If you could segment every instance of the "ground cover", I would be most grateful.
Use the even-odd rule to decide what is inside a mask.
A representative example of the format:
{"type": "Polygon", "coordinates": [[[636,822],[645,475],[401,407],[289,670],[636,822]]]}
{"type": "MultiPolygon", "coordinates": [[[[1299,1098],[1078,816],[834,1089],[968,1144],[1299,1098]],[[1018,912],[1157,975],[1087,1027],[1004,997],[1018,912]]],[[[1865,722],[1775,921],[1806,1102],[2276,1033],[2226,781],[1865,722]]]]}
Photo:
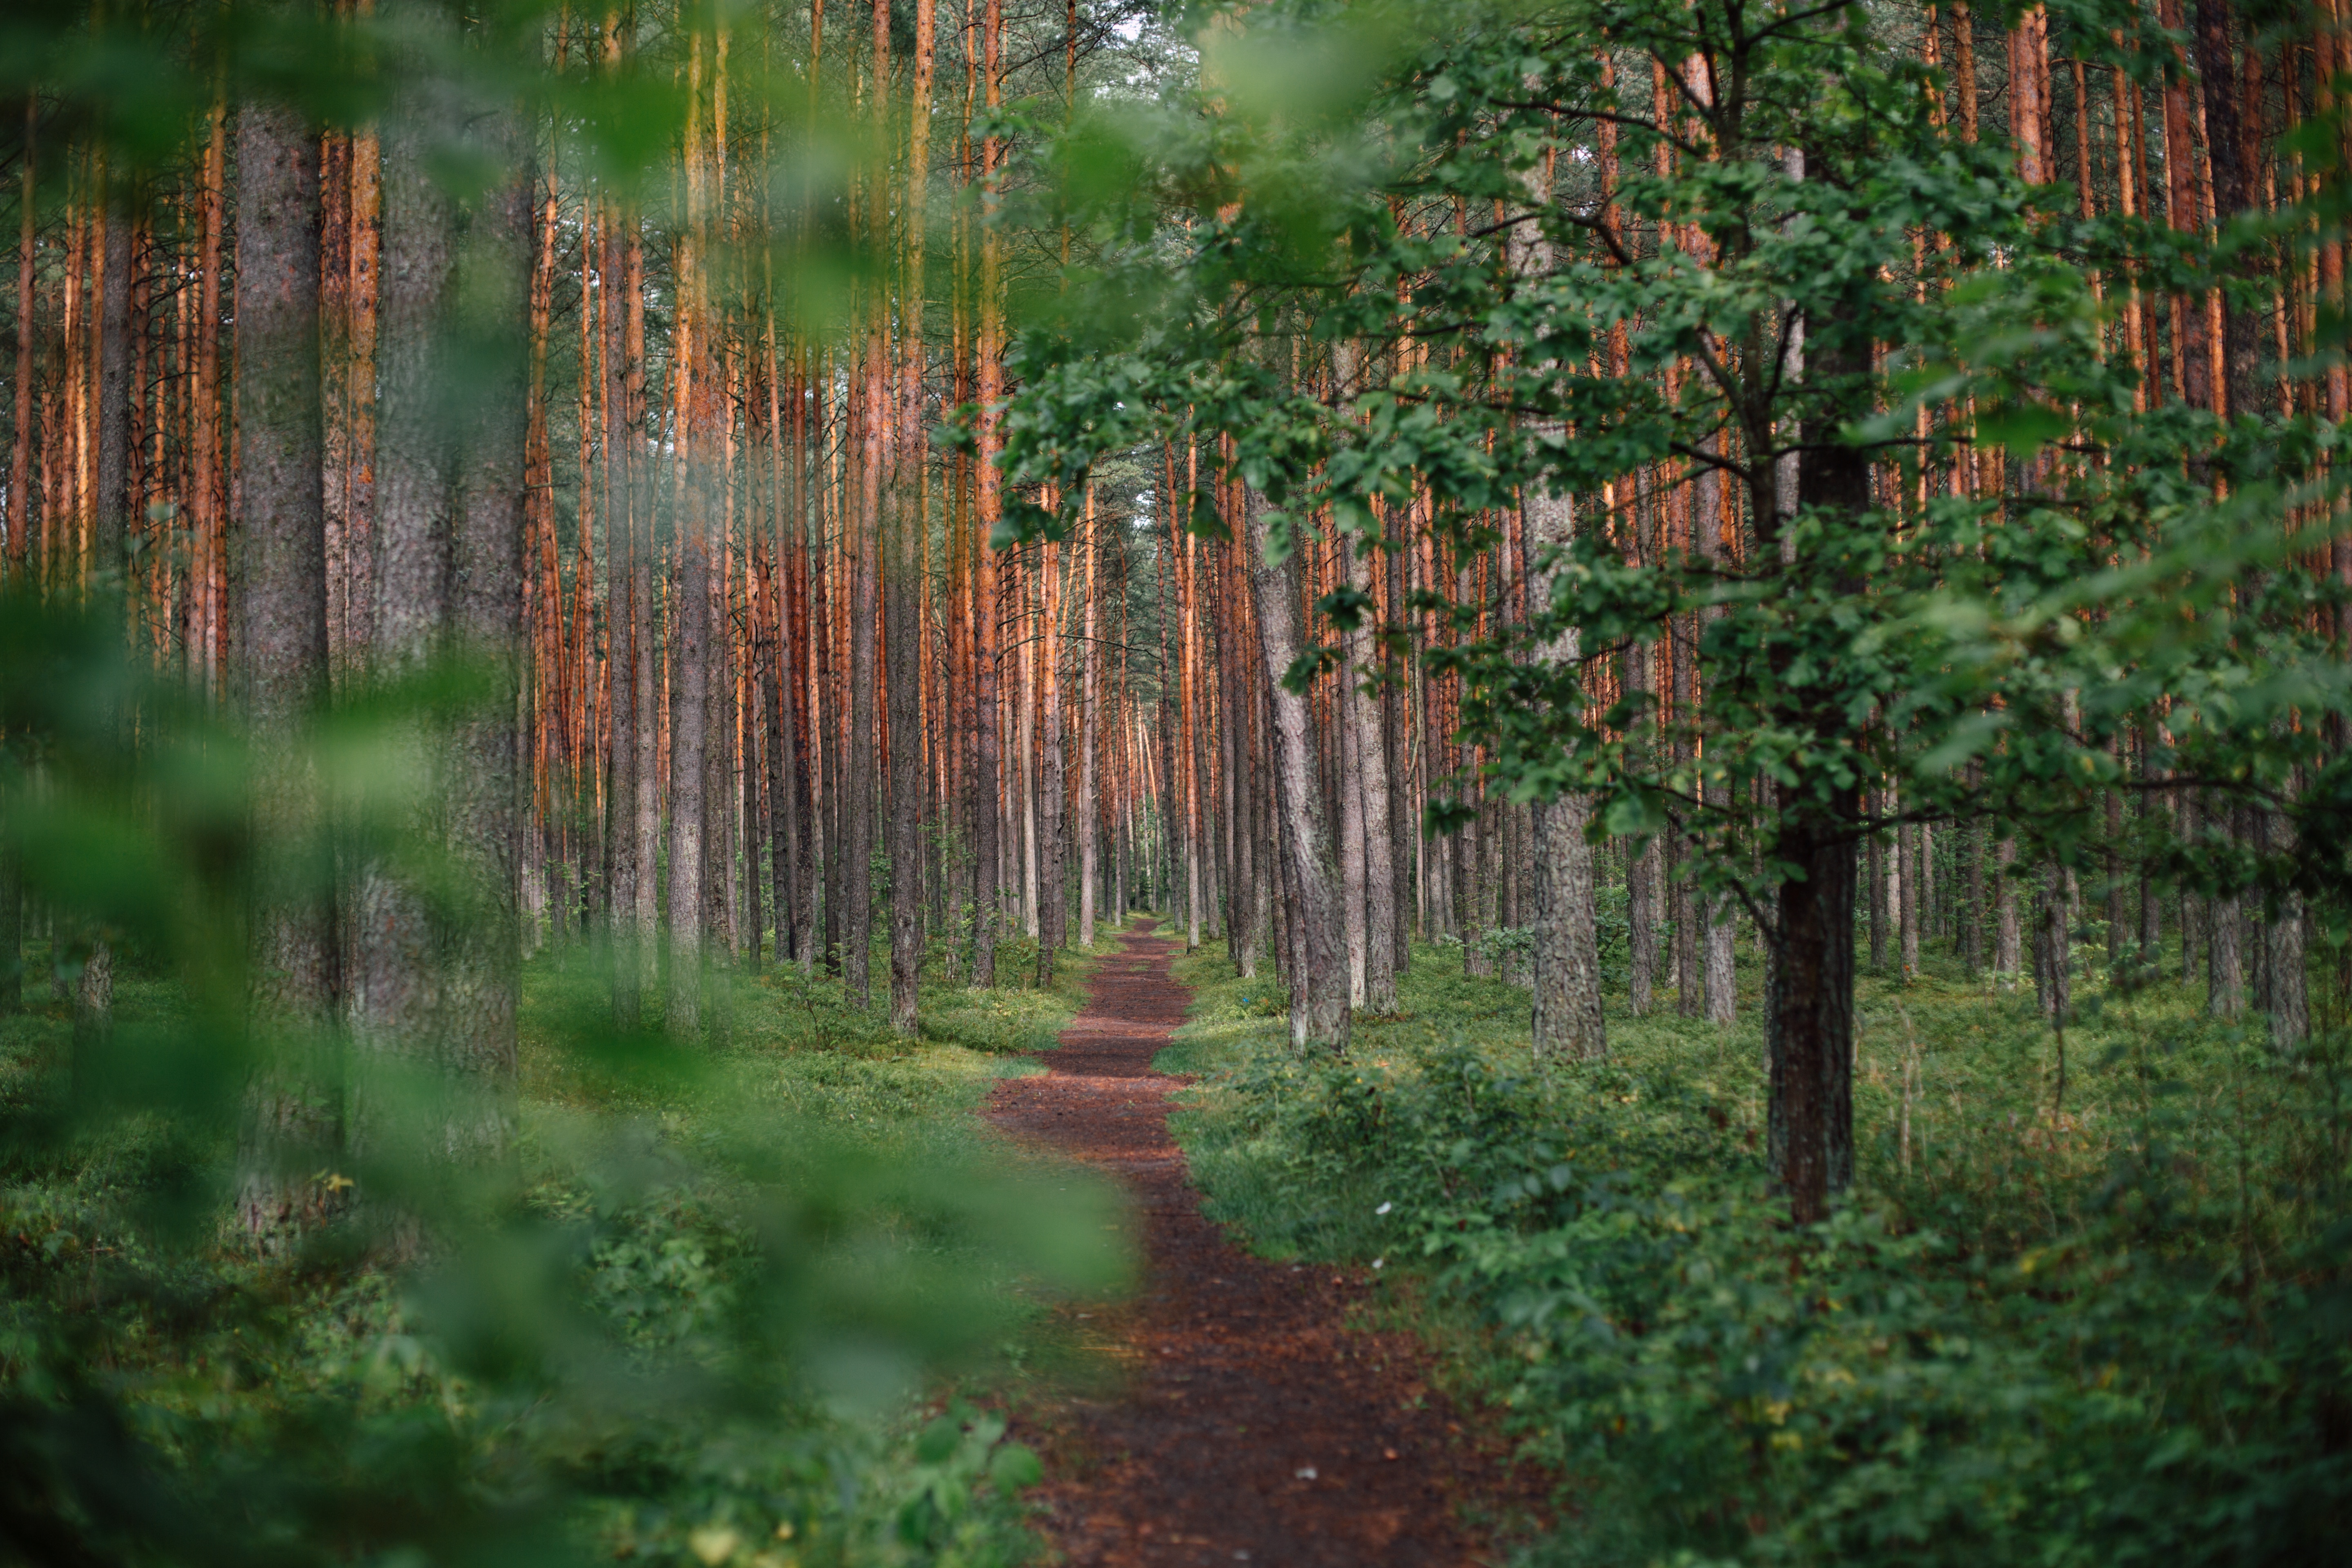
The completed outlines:
{"type": "Polygon", "coordinates": [[[1827,1225],[1795,1231],[1767,1189],[1758,971],[1742,947],[1742,1023],[1726,1030],[1662,1014],[1636,1021],[1612,1007],[1605,1063],[1533,1061],[1523,989],[1463,975],[1459,949],[1417,948],[1395,1019],[1360,1020],[1347,1060],[1300,1061],[1284,1044],[1277,984],[1240,979],[1213,946],[1179,963],[1197,1004],[1162,1067],[1207,1075],[1175,1125],[1211,1208],[1268,1255],[1368,1266],[1444,1351],[1456,1387],[1481,1394],[1528,1450],[1566,1478],[1573,1512],[1530,1562],[2315,1562],[2340,1538],[2352,1492],[2343,1049],[2340,1024],[2306,1052],[2274,1054],[2258,1026],[2204,1019],[2200,989],[2172,983],[2089,997],[2061,1041],[2031,1001],[1932,955],[1916,979],[1865,974],[1859,990],[1854,1192],[1827,1225]]]}
{"type": "MultiPolygon", "coordinates": [[[[1107,1189],[1007,1146],[973,1114],[983,1094],[1072,1016],[1092,960],[1066,958],[1051,989],[925,987],[923,1037],[908,1042],[792,968],[723,983],[724,1039],[682,1047],[611,1028],[607,977],[578,949],[525,965],[516,1163],[502,1173],[476,1173],[402,1278],[323,1232],[299,1254],[259,1261],[224,1237],[235,1129],[72,1081],[69,1005],[29,985],[30,1011],[0,1022],[0,1096],[11,1136],[0,1158],[0,1394],[12,1479],[0,1489],[0,1531],[29,1547],[44,1530],[133,1560],[317,1563],[413,1552],[433,1561],[789,1564],[1013,1563],[1035,1548],[1014,1489],[1035,1477],[1035,1458],[1003,1437],[1003,1393],[1056,1349],[1051,1302],[1115,1287],[1126,1269],[1120,1224],[1107,1189]]],[[[180,989],[126,960],[117,993],[115,1065],[164,1075],[190,1022],[180,989]]]]}

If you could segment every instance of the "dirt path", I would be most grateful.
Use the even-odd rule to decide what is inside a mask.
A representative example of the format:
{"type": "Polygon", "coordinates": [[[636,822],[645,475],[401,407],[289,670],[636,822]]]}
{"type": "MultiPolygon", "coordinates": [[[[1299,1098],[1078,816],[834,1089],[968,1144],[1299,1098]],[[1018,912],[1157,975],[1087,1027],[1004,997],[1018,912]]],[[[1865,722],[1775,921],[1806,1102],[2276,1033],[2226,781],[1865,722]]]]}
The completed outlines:
{"type": "Polygon", "coordinates": [[[992,1121],[1124,1177],[1144,1218],[1148,1275],[1132,1302],[1090,1320],[1097,1347],[1125,1364],[1124,1386],[1106,1400],[1066,1399],[1030,1437],[1047,1450],[1046,1531],[1075,1568],[1247,1563],[1261,1568],[1472,1564],[1487,1560],[1460,1515],[1525,1504],[1490,1456],[1473,1451],[1443,1396],[1426,1384],[1426,1357],[1408,1336],[1349,1331],[1341,1325],[1367,1285],[1326,1269],[1262,1262],[1228,1245],[1200,1212],[1182,1156],[1166,1130],[1167,1094],[1184,1081],[1154,1072],[1150,1061],[1183,1018],[1187,994],[1168,974],[1176,942],[1147,933],[1125,935],[1122,952],[1098,965],[1087,1010],[1062,1035],[1045,1075],[1003,1081],[986,1106],[992,1121]]]}

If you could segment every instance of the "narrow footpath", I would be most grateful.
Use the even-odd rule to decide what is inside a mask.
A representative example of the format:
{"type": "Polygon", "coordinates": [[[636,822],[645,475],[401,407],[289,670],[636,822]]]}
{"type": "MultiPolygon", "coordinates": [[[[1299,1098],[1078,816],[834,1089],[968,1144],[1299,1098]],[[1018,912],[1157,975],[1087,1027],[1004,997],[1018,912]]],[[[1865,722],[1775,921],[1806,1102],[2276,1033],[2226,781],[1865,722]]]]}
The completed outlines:
{"type": "Polygon", "coordinates": [[[1186,1080],[1155,1072],[1151,1060],[1183,1019],[1187,994],[1168,972],[1178,943],[1146,931],[1123,934],[1123,952],[1097,966],[1086,1011],[1063,1033],[1043,1075],[1000,1082],[985,1108],[995,1125],[1118,1174],[1130,1186],[1142,1224],[1148,1271],[1134,1300],[1088,1321],[1089,1343],[1126,1370],[1108,1395],[1062,1400],[1025,1438],[1044,1446],[1049,1478],[1035,1493],[1048,1507],[1044,1529],[1073,1568],[1249,1563],[1255,1568],[1374,1568],[1475,1564],[1491,1561],[1465,1518],[1523,1511],[1529,1501],[1492,1452],[1480,1453],[1427,1374],[1427,1356],[1409,1335],[1350,1331],[1343,1325],[1369,1285],[1334,1270],[1264,1262],[1230,1245],[1202,1214],[1181,1153],[1167,1131],[1168,1094],[1186,1080]]]}

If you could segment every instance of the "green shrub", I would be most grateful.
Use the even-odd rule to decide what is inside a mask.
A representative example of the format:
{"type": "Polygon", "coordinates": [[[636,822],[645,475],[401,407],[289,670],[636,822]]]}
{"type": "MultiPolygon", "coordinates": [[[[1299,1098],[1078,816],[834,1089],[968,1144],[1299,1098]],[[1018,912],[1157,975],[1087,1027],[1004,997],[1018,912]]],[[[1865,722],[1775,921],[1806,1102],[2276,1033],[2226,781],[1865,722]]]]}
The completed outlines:
{"type": "Polygon", "coordinates": [[[2020,1001],[1958,984],[1940,964],[1910,986],[1864,986],[1856,1190],[1826,1225],[1794,1230],[1769,1192],[1760,1152],[1762,1090],[1753,1025],[1725,1033],[1684,1020],[1612,1017],[1612,1056],[1603,1063],[1537,1063],[1527,1051],[1522,991],[1458,975],[1458,958],[1427,952],[1402,989],[1411,1025],[1360,1025],[1349,1060],[1304,1062],[1227,1006],[1238,984],[1195,960],[1202,1003],[1172,1064],[1211,1069],[1180,1130],[1217,1212],[1266,1249],[1415,1268],[1482,1324],[1457,1374],[1489,1396],[1530,1452],[1574,1480],[1578,1517],[1532,1552],[1541,1563],[2236,1563],[2326,1561],[2352,1519],[2352,1226],[2345,1215],[2340,1036],[2289,1060],[2193,1016],[2189,997],[2160,990],[2096,1007],[2069,1032],[2069,1099],[2056,1104],[2058,1045],[2020,1001]]]}

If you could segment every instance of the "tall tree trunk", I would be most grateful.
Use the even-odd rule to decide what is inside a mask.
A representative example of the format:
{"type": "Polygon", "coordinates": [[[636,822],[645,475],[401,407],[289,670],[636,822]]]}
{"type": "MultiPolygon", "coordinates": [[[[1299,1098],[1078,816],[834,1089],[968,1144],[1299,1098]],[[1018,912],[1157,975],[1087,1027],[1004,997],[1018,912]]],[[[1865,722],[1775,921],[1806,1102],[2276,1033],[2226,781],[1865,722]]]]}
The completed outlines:
{"type": "MultiPolygon", "coordinates": [[[[1593,1060],[1606,1054],[1606,1041],[1601,1005],[1592,850],[1585,833],[1591,807],[1585,795],[1571,790],[1537,806],[1533,822],[1536,921],[1532,984],[1534,1053],[1593,1060]]],[[[1574,521],[1570,499],[1548,493],[1530,497],[1526,503],[1532,552],[1540,560],[1553,552],[1564,552],[1572,540],[1574,521]]],[[[1551,640],[1539,656],[1553,663],[1574,664],[1581,658],[1579,634],[1571,626],[1551,640]]],[[[1548,571],[1536,595],[1543,605],[1549,604],[1550,584],[1548,571]]]]}
{"type": "Polygon", "coordinates": [[[1299,556],[1295,552],[1275,563],[1265,500],[1254,487],[1245,491],[1252,581],[1272,723],[1273,773],[1282,830],[1280,850],[1291,900],[1286,911],[1297,953],[1290,975],[1292,1042],[1295,1049],[1346,1053],[1350,1020],[1340,903],[1330,836],[1316,779],[1311,720],[1307,698],[1282,683],[1302,650],[1298,624],[1299,556]]]}
{"type": "Polygon", "coordinates": [[[885,571],[888,703],[891,1017],[893,1031],[908,1037],[917,1032],[919,977],[924,942],[919,868],[922,850],[920,826],[925,771],[920,705],[919,597],[921,591],[919,531],[922,523],[912,503],[911,487],[899,485],[888,521],[889,547],[885,571]]]}
{"type": "MultiPolygon", "coordinates": [[[[2186,233],[2200,229],[2201,225],[2190,131],[2189,87],[2184,71],[2168,72],[2163,95],[2164,157],[2167,180],[2167,220],[2173,229],[2186,233]]],[[[2205,304],[2200,296],[2174,296],[2172,306],[2174,372],[2181,395],[2192,407],[2214,408],[2205,304]]],[[[2182,30],[2179,0],[2158,0],[2158,21],[2168,30],[2182,30]]]]}
{"type": "MultiPolygon", "coordinates": [[[[2240,110],[2240,73],[2233,67],[2234,7],[2230,0],[2196,0],[2195,48],[2216,219],[2223,226],[2254,207],[2253,147],[2240,110]]],[[[2222,353],[2227,412],[2233,417],[2258,414],[2264,407],[2256,314],[2225,291],[2221,292],[2222,353]]],[[[2235,259],[2231,270],[2241,279],[2260,277],[2265,247],[2249,246],[2235,259]]]]}
{"type": "MultiPolygon", "coordinates": [[[[893,1029],[905,1036],[916,1032],[919,988],[924,942],[919,871],[923,862],[921,819],[926,773],[922,711],[921,633],[928,523],[925,509],[922,373],[927,351],[924,322],[926,200],[931,174],[929,153],[935,38],[935,0],[915,0],[905,194],[900,233],[903,258],[898,450],[902,470],[895,488],[894,568],[889,574],[890,835],[892,871],[891,959],[893,1029]]],[[[887,46],[887,0],[877,5],[877,46],[887,46]]]]}
{"type": "MultiPolygon", "coordinates": [[[[404,99],[386,121],[383,268],[380,307],[382,402],[378,428],[378,508],[368,662],[380,680],[416,680],[435,653],[447,605],[454,435],[447,310],[455,265],[452,208],[429,169],[446,110],[425,89],[404,99]]],[[[429,1069],[441,1020],[437,988],[439,938],[425,890],[387,856],[378,852],[359,868],[350,1002],[355,1041],[367,1071],[356,1089],[353,1136],[366,1153],[383,1158],[412,1138],[407,1152],[421,1159],[433,1141],[429,1131],[399,1120],[392,1080],[429,1069]]],[[[385,830],[427,842],[437,837],[432,791],[433,749],[424,715],[403,714],[393,740],[406,755],[410,794],[367,804],[385,830]]]]}
{"type": "Polygon", "coordinates": [[[644,378],[646,286],[643,237],[636,223],[628,223],[622,255],[622,395],[632,548],[629,565],[631,729],[627,740],[634,752],[630,772],[634,909],[628,955],[636,963],[635,989],[640,995],[659,982],[659,888],[661,696],[656,685],[656,509],[654,502],[655,467],[646,456],[648,405],[644,378]]]}
{"type": "Polygon", "coordinates": [[[669,605],[669,853],[667,866],[669,965],[665,1006],[666,1027],[677,1039],[691,1039],[700,1031],[710,828],[709,752],[719,741],[710,728],[714,631],[712,615],[713,493],[725,479],[720,444],[723,391],[712,342],[716,329],[704,260],[710,232],[713,173],[702,120],[706,42],[698,31],[690,43],[687,143],[688,216],[673,264],[677,304],[669,366],[677,415],[677,577],[669,605]]]}
{"type": "Polygon", "coordinates": [[[250,1019],[260,1068],[247,1093],[236,1209],[239,1228],[267,1249],[278,1250],[331,1201],[310,1173],[331,1168],[341,1134],[340,1088],[333,1068],[331,1033],[340,979],[332,880],[318,870],[323,806],[302,733],[327,693],[327,596],[318,326],[320,293],[318,140],[291,109],[256,101],[239,111],[236,305],[238,554],[236,573],[240,702],[260,769],[254,795],[254,842],[272,857],[256,881],[249,917],[250,1019]]]}
{"type": "Polygon", "coordinates": [[[451,865],[462,879],[467,899],[441,938],[441,1043],[448,1068],[468,1089],[445,1135],[445,1146],[476,1157],[501,1157],[510,1147],[514,1128],[520,951],[520,873],[527,815],[518,713],[525,661],[523,605],[528,485],[530,349],[528,301],[533,245],[531,138],[516,111],[499,110],[475,121],[475,150],[500,177],[469,206],[461,270],[465,284],[450,325],[467,363],[444,395],[461,401],[448,558],[447,645],[489,677],[483,700],[462,714],[447,737],[442,795],[451,865]]]}
{"type": "MultiPolygon", "coordinates": [[[[1382,722],[1384,694],[1351,688],[1348,695],[1353,730],[1356,769],[1353,780],[1343,778],[1341,787],[1360,791],[1364,857],[1364,903],[1366,924],[1364,1008],[1373,1015],[1393,1015],[1397,1010],[1397,861],[1392,850],[1393,815],[1388,751],[1382,722]]],[[[1369,618],[1351,634],[1353,680],[1360,682],[1375,677],[1379,647],[1369,618]]],[[[1372,588],[1373,563],[1346,540],[1348,578],[1351,586],[1369,595],[1372,588]]]]}
{"type": "MultiPolygon", "coordinates": [[[[1628,857],[1626,875],[1629,953],[1629,1009],[1635,1017],[1647,1016],[1653,1007],[1657,960],[1657,904],[1661,852],[1658,837],[1654,835],[1642,840],[1628,857]]],[[[1648,692],[1654,684],[1650,673],[1653,657],[1652,645],[1635,642],[1628,644],[1623,656],[1624,685],[1629,699],[1648,692]]],[[[1654,729],[1655,721],[1644,714],[1634,722],[1654,729]]]]}
{"type": "MultiPolygon", "coordinates": [[[[1533,857],[1532,1049],[1538,1057],[1558,1054],[1583,1059],[1600,1058],[1606,1050],[1601,996],[1592,852],[1585,833],[1591,805],[1581,792],[1570,791],[1534,805],[1528,825],[1533,857]]],[[[1520,546],[1509,574],[1517,580],[1521,619],[1549,614],[1555,556],[1564,556],[1573,540],[1575,515],[1570,497],[1539,489],[1522,492],[1518,518],[1520,546]]],[[[1507,245],[1514,271],[1529,279],[1541,279],[1553,270],[1553,248],[1537,223],[1528,222],[1516,228],[1507,245]]],[[[1580,635],[1573,626],[1547,639],[1535,657],[1553,666],[1576,666],[1580,660],[1580,635]]],[[[1525,176],[1531,206],[1549,206],[1552,196],[1549,169],[1539,164],[1525,176]]],[[[1554,426],[1529,432],[1538,441],[1563,434],[1554,426]]],[[[1519,914],[1513,909],[1502,923],[1516,926],[1519,914]]]]}
{"type": "Polygon", "coordinates": [[[1038,952],[1036,980],[1041,988],[1051,984],[1056,950],[1064,944],[1066,931],[1066,755],[1060,668],[1062,604],[1060,546],[1050,541],[1044,546],[1041,589],[1042,625],[1039,638],[1039,780],[1036,803],[1038,860],[1036,903],[1038,952]]]}
{"type": "MultiPolygon", "coordinates": [[[[1855,843],[1861,800],[1819,799],[1817,780],[1778,786],[1783,824],[1771,853],[1796,870],[1780,886],[1765,1021],[1769,1082],[1768,1145],[1770,1164],[1800,1225],[1825,1218],[1831,1196],[1850,1184],[1853,1165],[1852,1087],[1855,843]]],[[[1837,439],[1816,439],[1801,459],[1798,487],[1805,503],[1833,516],[1860,517],[1871,505],[1870,474],[1864,454],[1837,439]]],[[[1833,333],[1815,342],[1810,333],[1808,376],[1837,383],[1866,367],[1850,340],[1833,333]]],[[[1831,733],[1845,721],[1841,713],[1822,712],[1810,721],[1831,733]]],[[[1840,581],[1840,592],[1858,592],[1861,584],[1840,581]]]]}
{"type": "MultiPolygon", "coordinates": [[[[20,152],[20,221],[14,376],[11,382],[12,437],[7,497],[5,581],[12,589],[25,586],[33,513],[32,492],[38,400],[35,382],[37,290],[37,175],[38,147],[38,98],[29,93],[26,95],[24,139],[20,152]]],[[[0,968],[13,974],[16,948],[0,949],[0,968]]],[[[0,878],[12,878],[0,888],[15,888],[14,872],[0,863],[0,878]]],[[[13,993],[0,989],[0,1006],[14,1007],[13,993]]],[[[15,920],[14,905],[0,910],[0,921],[15,920]]],[[[205,390],[199,375],[196,392],[200,398],[205,390]]],[[[0,988],[14,984],[12,980],[0,980],[0,988]]]]}
{"type": "MultiPolygon", "coordinates": [[[[995,942],[1001,912],[1004,847],[1000,841],[1003,803],[1000,635],[1002,610],[1000,554],[993,533],[1002,516],[1001,407],[1003,397],[1002,244],[997,226],[1003,144],[993,133],[982,139],[980,166],[983,202],[975,371],[979,421],[975,469],[974,664],[975,668],[974,807],[975,836],[973,985],[992,988],[995,979],[995,942]]],[[[1001,0],[986,0],[982,15],[982,89],[985,104],[992,111],[1001,104],[1001,0]]]]}
{"type": "MultiPolygon", "coordinates": [[[[640,622],[636,565],[638,551],[635,476],[636,458],[630,411],[631,364],[627,353],[625,289],[630,270],[625,256],[623,228],[634,229],[615,205],[604,212],[595,305],[601,322],[603,510],[605,522],[609,713],[605,741],[609,757],[605,803],[605,873],[614,1023],[625,1032],[642,1023],[642,969],[637,896],[640,879],[653,873],[639,861],[636,825],[639,711],[636,673],[640,622]]],[[[617,30],[607,30],[607,67],[618,58],[617,30]]]]}
{"type": "Polygon", "coordinates": [[[1101,624],[1098,606],[1101,542],[1097,528],[1095,490],[1090,483],[1083,499],[1081,543],[1083,579],[1080,645],[1081,679],[1076,818],[1079,867],[1079,923],[1077,946],[1089,951],[1094,942],[1100,867],[1099,776],[1101,674],[1097,643],[1101,624]]]}
{"type": "MultiPolygon", "coordinates": [[[[98,363],[95,495],[89,499],[89,592],[121,618],[125,635],[131,608],[128,574],[129,514],[131,508],[131,456],[133,390],[131,384],[131,222],[120,176],[102,155],[93,162],[100,209],[93,281],[98,292],[98,363]]],[[[76,987],[73,1015],[77,1072],[112,1032],[113,953],[105,931],[90,932],[76,987]]],[[[109,716],[117,727],[128,722],[130,715],[117,711],[109,716]]],[[[311,200],[316,205],[316,171],[313,163],[311,200]]]]}
{"type": "Polygon", "coordinates": [[[842,801],[841,876],[844,891],[843,972],[848,994],[862,1007],[870,1002],[871,867],[877,762],[877,626],[880,542],[883,527],[882,470],[887,459],[883,380],[884,345],[877,335],[865,345],[863,374],[866,409],[855,539],[847,545],[855,555],[850,608],[849,723],[845,741],[848,755],[842,801]]]}

